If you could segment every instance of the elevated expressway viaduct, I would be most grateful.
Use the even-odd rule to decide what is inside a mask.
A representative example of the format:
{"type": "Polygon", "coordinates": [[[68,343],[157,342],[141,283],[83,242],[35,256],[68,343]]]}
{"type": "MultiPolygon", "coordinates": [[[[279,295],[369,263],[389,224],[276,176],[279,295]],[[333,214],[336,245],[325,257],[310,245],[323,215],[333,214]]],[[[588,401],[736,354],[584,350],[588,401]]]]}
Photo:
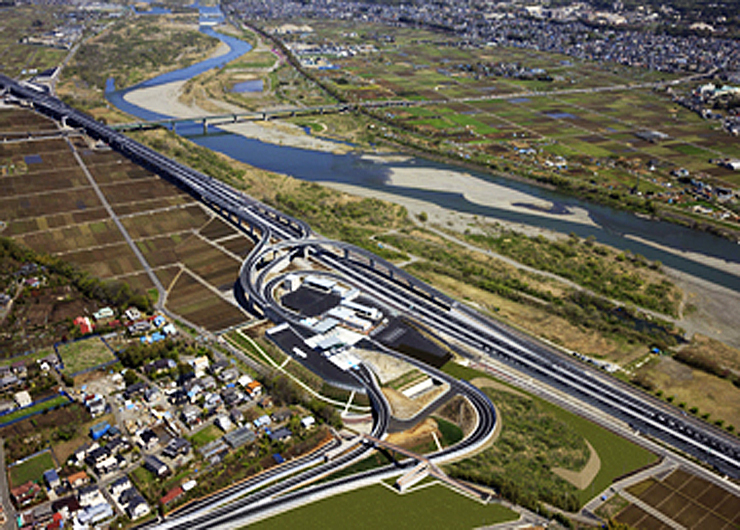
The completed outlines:
{"type": "Polygon", "coordinates": [[[548,385],[629,425],[633,428],[734,478],[740,478],[740,445],[734,437],[713,426],[683,414],[645,393],[619,381],[514,331],[443,294],[386,261],[365,250],[340,242],[327,240],[312,232],[307,224],[284,214],[220,182],[170,159],[102,124],[45,93],[0,75],[0,90],[27,101],[39,112],[50,116],[105,142],[119,152],[187,191],[251,234],[258,242],[242,266],[238,283],[244,294],[245,303],[277,323],[294,322],[295,318],[272,299],[270,292],[270,270],[275,271],[279,263],[297,256],[308,256],[376,300],[423,323],[431,329],[464,348],[468,355],[494,359],[530,377],[533,382],[548,385]]]}

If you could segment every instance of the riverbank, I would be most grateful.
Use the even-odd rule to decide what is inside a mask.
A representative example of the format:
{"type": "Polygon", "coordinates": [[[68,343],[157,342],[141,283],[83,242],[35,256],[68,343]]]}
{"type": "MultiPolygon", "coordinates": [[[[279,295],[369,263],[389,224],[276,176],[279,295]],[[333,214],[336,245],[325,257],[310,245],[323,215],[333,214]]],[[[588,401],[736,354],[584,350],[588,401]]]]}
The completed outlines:
{"type": "MultiPolygon", "coordinates": [[[[243,113],[245,110],[232,104],[208,98],[209,109],[205,109],[195,104],[185,103],[182,97],[187,81],[183,80],[133,90],[124,96],[125,101],[148,111],[176,118],[190,118],[211,115],[218,112],[225,113],[243,113]]],[[[218,125],[219,129],[248,138],[250,138],[277,145],[338,154],[347,153],[353,149],[348,145],[329,141],[306,134],[300,127],[288,123],[267,121],[263,122],[246,121],[239,123],[218,125]]]]}

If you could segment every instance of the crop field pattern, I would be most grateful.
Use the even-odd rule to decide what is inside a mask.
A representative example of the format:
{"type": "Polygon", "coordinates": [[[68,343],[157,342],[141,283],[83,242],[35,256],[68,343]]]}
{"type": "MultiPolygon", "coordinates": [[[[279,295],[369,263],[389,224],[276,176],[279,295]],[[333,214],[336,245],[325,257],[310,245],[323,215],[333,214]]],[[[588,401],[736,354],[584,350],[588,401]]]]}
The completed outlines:
{"type": "Polygon", "coordinates": [[[680,98],[705,81],[682,79],[681,75],[609,63],[599,63],[551,53],[497,46],[461,46],[454,37],[407,28],[395,28],[363,22],[311,20],[289,22],[310,24],[314,32],[283,38],[290,44],[331,44],[373,48],[350,56],[326,55],[335,68],[311,73],[347,101],[401,100],[425,102],[415,107],[390,107],[374,112],[376,118],[395,127],[373,133],[371,141],[384,139],[455,159],[467,160],[496,172],[513,173],[563,187],[608,204],[623,202],[644,213],[678,212],[692,219],[709,219],[725,228],[737,228],[733,215],[718,206],[699,214],[697,208],[706,204],[690,193],[681,193],[676,174],[681,168],[713,185],[734,188],[740,184],[740,173],[718,165],[717,160],[740,158],[740,144],[714,120],[706,120],[672,100],[673,94],[680,98]],[[638,136],[648,131],[662,133],[648,142],[638,136]],[[678,83],[669,90],[654,83],[678,83]]]}
{"type": "MultiPolygon", "coordinates": [[[[232,290],[241,262],[253,245],[251,240],[176,187],[113,151],[94,149],[83,138],[73,138],[71,142],[105,199],[167,289],[167,306],[174,311],[181,310],[184,318],[215,331],[246,321],[248,317],[233,301],[232,290]]],[[[0,198],[0,220],[7,224],[1,234],[15,238],[35,250],[58,255],[103,279],[118,279],[128,282],[132,288],[146,292],[154,287],[143,266],[104,207],[67,142],[63,138],[0,143],[0,160],[3,170],[0,180],[4,194],[0,198]]],[[[51,121],[24,109],[0,111],[0,132],[20,127],[24,131],[54,130],[57,126],[51,121]]]]}
{"type": "MultiPolygon", "coordinates": [[[[740,498],[717,486],[679,468],[661,481],[648,480],[627,489],[645,503],[686,528],[702,528],[722,530],[736,529],[740,523],[740,498]]],[[[638,529],[670,528],[656,518],[634,505],[630,505],[620,512],[615,519],[638,529]]]]}

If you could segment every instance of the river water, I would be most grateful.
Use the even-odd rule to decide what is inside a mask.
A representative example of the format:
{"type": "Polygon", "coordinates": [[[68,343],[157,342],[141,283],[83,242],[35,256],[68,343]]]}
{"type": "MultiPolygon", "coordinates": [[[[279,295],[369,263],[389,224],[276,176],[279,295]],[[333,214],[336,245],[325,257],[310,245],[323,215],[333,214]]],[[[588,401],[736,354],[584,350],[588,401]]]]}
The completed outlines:
{"type": "MultiPolygon", "coordinates": [[[[178,125],[177,132],[198,144],[259,168],[292,176],[305,181],[348,184],[408,198],[418,199],[452,210],[556,231],[565,234],[574,233],[581,237],[593,236],[597,241],[622,250],[629,250],[683,272],[740,292],[740,277],[724,270],[701,263],[695,254],[716,258],[729,263],[740,263],[740,245],[713,235],[668,223],[646,219],[633,214],[590,203],[532,185],[413,157],[399,162],[398,157],[375,157],[372,162],[359,153],[337,154],[276,145],[225,132],[211,126],[205,136],[200,125],[178,125]],[[552,212],[561,214],[545,216],[519,208],[515,211],[472,202],[461,193],[390,184],[389,175],[395,169],[442,170],[462,173],[474,183],[479,179],[525,194],[535,203],[546,201],[553,204],[552,212]],[[574,209],[586,210],[591,223],[576,222],[567,215],[574,209]],[[679,254],[659,248],[659,246],[683,252],[679,254]]],[[[127,93],[137,89],[188,79],[213,68],[218,68],[252,50],[250,45],[233,37],[217,33],[209,26],[201,26],[201,31],[226,43],[231,48],[228,53],[154,78],[124,90],[115,90],[113,80],[109,81],[106,93],[108,100],[120,110],[144,120],[162,119],[170,117],[135,106],[124,99],[127,93]]],[[[201,8],[201,20],[215,21],[220,15],[212,8],[201,8]]]]}

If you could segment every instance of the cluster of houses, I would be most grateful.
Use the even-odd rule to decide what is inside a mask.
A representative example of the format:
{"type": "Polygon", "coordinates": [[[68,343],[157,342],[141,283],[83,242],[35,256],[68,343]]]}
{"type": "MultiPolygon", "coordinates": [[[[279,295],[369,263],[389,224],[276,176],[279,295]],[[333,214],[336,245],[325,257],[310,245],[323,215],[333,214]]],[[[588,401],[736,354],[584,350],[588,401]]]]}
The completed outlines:
{"type": "MultiPolygon", "coordinates": [[[[97,525],[104,521],[112,519],[115,514],[113,507],[108,503],[98,487],[90,484],[90,479],[85,471],[79,471],[62,480],[55,469],[44,472],[44,481],[50,492],[54,492],[54,500],[40,505],[19,514],[17,523],[19,528],[33,528],[44,527],[48,529],[97,525]]],[[[33,482],[11,489],[11,496],[16,506],[20,509],[33,503],[42,495],[42,487],[33,482]]]]}
{"type": "Polygon", "coordinates": [[[164,316],[159,314],[150,316],[143,315],[137,307],[130,307],[122,314],[120,319],[115,318],[115,313],[113,309],[106,306],[93,313],[92,318],[88,316],[78,316],[73,323],[78,327],[80,334],[85,335],[96,331],[120,328],[123,324],[131,336],[140,336],[141,343],[149,343],[158,342],[178,333],[173,323],[168,322],[164,316]]]}
{"type": "Polygon", "coordinates": [[[696,113],[706,120],[716,120],[721,122],[724,130],[734,136],[740,135],[740,115],[737,110],[731,108],[725,113],[719,112],[714,109],[723,102],[740,100],[740,87],[727,85],[717,86],[713,83],[707,83],[698,87],[689,94],[681,96],[677,95],[672,98],[674,102],[696,113]]]}
{"type": "Polygon", "coordinates": [[[190,362],[194,372],[181,376],[179,380],[179,386],[168,395],[170,403],[177,406],[182,406],[181,418],[186,425],[191,428],[200,424],[204,418],[231,410],[248,401],[258,399],[262,394],[262,385],[247,374],[243,374],[227,361],[217,361],[211,364],[207,357],[198,357],[190,362]]]}

